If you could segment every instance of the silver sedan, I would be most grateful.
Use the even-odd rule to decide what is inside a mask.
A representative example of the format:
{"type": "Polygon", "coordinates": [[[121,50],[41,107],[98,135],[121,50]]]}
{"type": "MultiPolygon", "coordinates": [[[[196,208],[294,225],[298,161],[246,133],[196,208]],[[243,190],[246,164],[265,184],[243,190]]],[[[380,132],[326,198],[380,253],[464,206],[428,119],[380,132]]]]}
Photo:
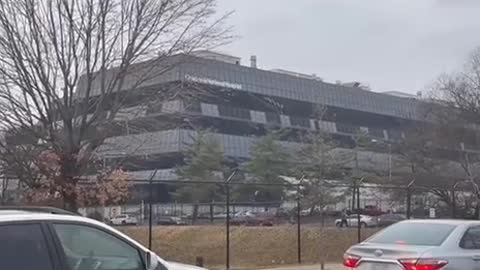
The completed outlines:
{"type": "Polygon", "coordinates": [[[480,221],[450,220],[407,220],[395,224],[377,233],[363,242],[353,246],[345,252],[343,264],[346,269],[367,270],[480,270],[480,221]]]}

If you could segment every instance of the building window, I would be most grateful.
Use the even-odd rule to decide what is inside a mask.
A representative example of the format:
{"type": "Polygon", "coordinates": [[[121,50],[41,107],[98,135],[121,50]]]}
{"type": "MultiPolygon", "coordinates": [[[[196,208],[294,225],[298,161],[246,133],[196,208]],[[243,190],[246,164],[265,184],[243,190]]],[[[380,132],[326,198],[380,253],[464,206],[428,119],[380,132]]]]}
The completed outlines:
{"type": "Polygon", "coordinates": [[[371,137],[380,138],[384,138],[384,136],[383,129],[373,128],[369,128],[369,134],[371,137]]]}
{"type": "Polygon", "coordinates": [[[336,123],[337,131],[343,133],[352,134],[356,134],[360,132],[360,128],[356,126],[346,124],[342,123],[336,123]]]}
{"type": "Polygon", "coordinates": [[[280,115],[275,113],[270,112],[266,112],[266,117],[267,123],[270,123],[279,125],[281,124],[280,115]]]}
{"type": "Polygon", "coordinates": [[[256,111],[252,111],[254,110],[250,111],[252,121],[254,122],[261,123],[265,123],[267,122],[266,117],[264,112],[256,111]]]}
{"type": "Polygon", "coordinates": [[[282,126],[285,127],[289,127],[291,126],[290,117],[286,115],[280,115],[280,121],[282,126]]]}
{"type": "Polygon", "coordinates": [[[297,126],[306,128],[310,128],[310,123],[309,119],[305,118],[290,116],[290,122],[292,126],[297,126]]]}
{"type": "Polygon", "coordinates": [[[219,115],[219,110],[217,106],[218,105],[211,104],[201,103],[201,108],[202,114],[209,116],[218,117],[219,115]]]}
{"type": "Polygon", "coordinates": [[[402,134],[402,132],[397,130],[389,130],[387,131],[388,137],[388,139],[391,140],[395,141],[399,141],[403,139],[402,134]]]}
{"type": "Polygon", "coordinates": [[[200,112],[202,111],[200,102],[194,101],[193,102],[189,102],[185,104],[185,110],[188,112],[202,113],[200,112]]]}
{"type": "Polygon", "coordinates": [[[219,114],[220,116],[236,118],[248,120],[251,120],[250,115],[250,111],[246,109],[231,107],[224,106],[220,105],[219,107],[218,105],[219,114]]]}

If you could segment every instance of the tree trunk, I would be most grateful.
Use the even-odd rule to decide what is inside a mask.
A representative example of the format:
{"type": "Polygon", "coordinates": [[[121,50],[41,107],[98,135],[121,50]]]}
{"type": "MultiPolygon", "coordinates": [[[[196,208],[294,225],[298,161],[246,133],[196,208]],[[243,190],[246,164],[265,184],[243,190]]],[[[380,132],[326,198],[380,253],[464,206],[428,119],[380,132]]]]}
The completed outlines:
{"type": "Polygon", "coordinates": [[[73,192],[69,194],[68,195],[64,193],[63,198],[63,208],[66,210],[76,213],[78,212],[78,205],[76,192],[73,192]]]}
{"type": "Polygon", "coordinates": [[[78,198],[77,194],[78,174],[78,166],[76,158],[77,154],[65,154],[60,157],[59,166],[60,164],[60,176],[56,178],[56,184],[62,187],[61,193],[63,201],[63,208],[66,210],[71,211],[76,213],[78,210],[78,198]]]}

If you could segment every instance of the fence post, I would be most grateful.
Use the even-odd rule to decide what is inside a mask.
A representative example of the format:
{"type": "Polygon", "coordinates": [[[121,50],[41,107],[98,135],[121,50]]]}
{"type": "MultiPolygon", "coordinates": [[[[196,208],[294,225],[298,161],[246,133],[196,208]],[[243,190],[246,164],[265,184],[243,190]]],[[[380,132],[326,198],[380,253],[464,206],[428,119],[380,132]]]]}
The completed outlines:
{"type": "Polygon", "coordinates": [[[361,209],[360,204],[360,185],[357,185],[356,189],[357,195],[357,240],[359,244],[361,241],[361,226],[360,209],[361,209]]]}
{"type": "Polygon", "coordinates": [[[406,190],[407,194],[406,203],[406,218],[409,219],[411,218],[411,191],[410,186],[407,186],[406,190]]]}
{"type": "Polygon", "coordinates": [[[152,174],[149,179],[149,229],[148,242],[149,244],[148,247],[150,251],[152,248],[152,214],[153,196],[153,178],[154,178],[156,174],[158,169],[155,169],[155,170],[152,174]]]}
{"type": "Polygon", "coordinates": [[[452,195],[452,218],[455,219],[456,217],[456,201],[455,190],[455,186],[454,186],[451,191],[452,195]]]}
{"type": "Polygon", "coordinates": [[[214,222],[214,202],[213,201],[211,202],[210,203],[209,209],[210,223],[212,223],[214,222]]]}
{"type": "Polygon", "coordinates": [[[230,187],[227,181],[226,186],[226,268],[227,270],[230,269],[230,209],[229,211],[230,205],[230,187]]]}
{"type": "Polygon", "coordinates": [[[300,206],[301,208],[300,201],[300,184],[297,184],[297,260],[298,264],[301,264],[302,260],[301,262],[301,211],[300,206]]]}
{"type": "Polygon", "coordinates": [[[356,196],[356,183],[354,179],[353,184],[352,200],[352,205],[351,207],[352,215],[355,209],[356,199],[355,200],[356,196]]]}
{"type": "Polygon", "coordinates": [[[235,170],[228,178],[225,182],[226,194],[226,269],[229,270],[230,268],[230,186],[229,184],[235,175],[237,171],[235,170]]]}

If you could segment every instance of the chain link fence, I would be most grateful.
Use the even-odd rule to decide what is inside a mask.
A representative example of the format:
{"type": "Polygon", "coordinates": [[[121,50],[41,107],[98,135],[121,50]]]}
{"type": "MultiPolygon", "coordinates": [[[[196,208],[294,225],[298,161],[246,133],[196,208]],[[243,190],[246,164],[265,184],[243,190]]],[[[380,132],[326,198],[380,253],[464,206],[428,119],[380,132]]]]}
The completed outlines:
{"type": "Polygon", "coordinates": [[[407,219],[432,219],[445,218],[478,219],[479,215],[477,204],[478,198],[473,187],[465,183],[446,188],[415,186],[415,180],[404,186],[371,184],[359,179],[348,181],[323,180],[320,184],[321,191],[311,195],[302,181],[281,184],[234,181],[231,176],[223,181],[152,181],[148,179],[135,182],[132,200],[126,205],[83,208],[81,214],[108,222],[142,242],[161,256],[172,260],[224,268],[270,265],[313,263],[323,263],[340,260],[343,253],[349,246],[365,239],[382,228],[407,219]]]}

